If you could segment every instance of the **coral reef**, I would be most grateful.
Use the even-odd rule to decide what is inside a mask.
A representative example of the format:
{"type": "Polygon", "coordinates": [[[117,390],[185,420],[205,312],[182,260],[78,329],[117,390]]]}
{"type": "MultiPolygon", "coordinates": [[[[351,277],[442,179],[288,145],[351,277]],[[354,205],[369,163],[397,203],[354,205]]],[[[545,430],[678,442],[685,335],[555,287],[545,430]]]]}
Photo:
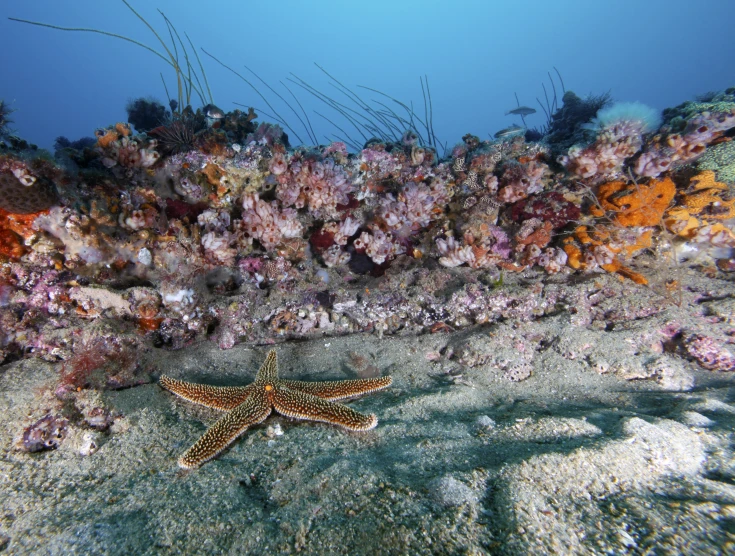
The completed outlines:
{"type": "MultiPolygon", "coordinates": [[[[521,133],[486,141],[468,133],[444,160],[409,133],[393,144],[375,138],[354,154],[342,143],[291,149],[281,127],[257,120],[254,111],[223,113],[212,106],[195,111],[187,107],[173,119],[137,136],[125,123],[98,130],[94,148],[59,141],[60,152],[83,151],[64,172],[40,156],[0,155],[0,357],[8,359],[31,356],[59,362],[58,397],[66,399],[85,391],[128,386],[147,381],[146,348],[178,349],[206,337],[227,349],[241,342],[270,343],[287,339],[366,332],[378,334],[436,332],[507,318],[529,319],[561,302],[552,291],[541,301],[538,292],[568,274],[612,274],[630,285],[649,284],[652,258],[724,275],[735,268],[735,198],[717,172],[726,171],[735,117],[720,101],[668,114],[659,130],[655,112],[635,104],[607,106],[607,96],[580,99],[567,94],[564,106],[554,119],[554,133],[586,142],[559,152],[559,145],[528,142],[521,133]]],[[[729,364],[724,352],[691,339],[688,356],[724,370],[729,364]]],[[[525,365],[507,365],[506,372],[520,380],[525,376],[525,365]]]]}
{"type": "Polygon", "coordinates": [[[706,369],[714,371],[735,371],[735,356],[732,352],[710,337],[705,336],[698,334],[694,334],[689,337],[684,342],[686,354],[695,360],[706,369]]]}

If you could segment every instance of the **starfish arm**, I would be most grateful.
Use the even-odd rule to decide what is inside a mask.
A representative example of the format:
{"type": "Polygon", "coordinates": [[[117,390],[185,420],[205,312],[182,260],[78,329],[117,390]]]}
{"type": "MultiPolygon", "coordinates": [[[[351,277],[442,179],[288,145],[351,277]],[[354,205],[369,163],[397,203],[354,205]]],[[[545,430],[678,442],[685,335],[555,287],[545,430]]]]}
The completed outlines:
{"type": "Polygon", "coordinates": [[[249,427],[265,420],[272,410],[264,393],[259,391],[253,391],[252,395],[244,402],[223,416],[190,448],[181,456],[178,462],[180,467],[189,469],[197,467],[215,457],[231,444],[249,427]]]}
{"type": "Polygon", "coordinates": [[[315,396],[330,401],[342,400],[374,392],[386,388],[392,384],[392,377],[387,376],[384,377],[325,382],[312,382],[289,380],[280,380],[279,383],[291,390],[294,390],[315,396]]]}
{"type": "Polygon", "coordinates": [[[189,401],[214,409],[228,411],[233,409],[245,401],[250,394],[252,389],[250,386],[242,387],[219,387],[187,382],[174,379],[164,375],[160,377],[159,382],[162,387],[176,395],[189,401]]]}
{"type": "Polygon", "coordinates": [[[272,395],[272,403],[274,408],[278,413],[292,418],[303,419],[325,422],[340,426],[347,429],[357,431],[365,431],[374,428],[377,424],[377,418],[374,414],[366,415],[358,412],[342,404],[325,400],[313,395],[282,387],[278,387],[272,395]]]}
{"type": "Polygon", "coordinates": [[[260,383],[272,382],[278,379],[278,366],[277,353],[275,349],[271,349],[256,376],[255,382],[260,383]]]}

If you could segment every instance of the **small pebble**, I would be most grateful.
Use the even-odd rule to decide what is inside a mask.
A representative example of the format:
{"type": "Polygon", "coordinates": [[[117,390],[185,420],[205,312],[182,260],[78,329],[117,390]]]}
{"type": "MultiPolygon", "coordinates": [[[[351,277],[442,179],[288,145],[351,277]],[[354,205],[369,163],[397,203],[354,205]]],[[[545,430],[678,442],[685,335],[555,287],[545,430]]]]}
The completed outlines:
{"type": "Polygon", "coordinates": [[[428,486],[429,490],[434,501],[443,506],[448,507],[454,507],[466,504],[477,502],[477,496],[471,488],[449,475],[431,481],[428,486]]]}
{"type": "Polygon", "coordinates": [[[494,428],[497,424],[493,419],[486,415],[482,415],[476,419],[475,423],[478,428],[490,429],[494,428]]]}
{"type": "Polygon", "coordinates": [[[266,430],[266,436],[271,439],[275,438],[275,437],[283,435],[284,433],[279,423],[274,424],[276,425],[269,425],[266,430]]]}
{"type": "Polygon", "coordinates": [[[79,449],[79,454],[83,456],[89,456],[93,454],[99,449],[99,445],[96,439],[97,434],[90,432],[86,432],[83,437],[79,449]]]}

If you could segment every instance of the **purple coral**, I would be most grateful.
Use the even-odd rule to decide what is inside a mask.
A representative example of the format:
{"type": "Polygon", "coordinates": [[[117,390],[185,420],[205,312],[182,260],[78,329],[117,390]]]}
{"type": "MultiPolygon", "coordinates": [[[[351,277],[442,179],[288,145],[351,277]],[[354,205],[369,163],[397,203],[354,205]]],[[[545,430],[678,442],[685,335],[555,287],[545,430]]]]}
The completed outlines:
{"type": "Polygon", "coordinates": [[[346,155],[348,154],[347,147],[345,143],[340,141],[330,143],[324,150],[323,153],[324,156],[331,154],[337,154],[346,155]]]}
{"type": "Polygon", "coordinates": [[[246,273],[253,274],[260,272],[263,265],[263,259],[259,257],[253,257],[251,256],[243,258],[238,261],[238,265],[241,271],[246,273]]]}

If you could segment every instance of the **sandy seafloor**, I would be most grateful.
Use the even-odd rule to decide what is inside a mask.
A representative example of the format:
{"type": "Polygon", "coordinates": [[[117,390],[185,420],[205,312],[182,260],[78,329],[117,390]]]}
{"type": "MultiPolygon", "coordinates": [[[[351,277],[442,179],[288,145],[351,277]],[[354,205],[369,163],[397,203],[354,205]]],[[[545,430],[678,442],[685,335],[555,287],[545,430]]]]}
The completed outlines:
{"type": "MultiPolygon", "coordinates": [[[[281,376],[309,380],[354,378],[366,370],[355,368],[356,355],[367,359],[367,371],[393,375],[392,388],[351,402],[351,407],[379,416],[377,429],[355,434],[321,423],[298,422],[276,415],[245,433],[227,452],[195,472],[178,469],[176,460],[218,416],[179,399],[153,383],[121,391],[81,393],[78,403],[102,404],[117,417],[109,432],[73,427],[59,449],[31,454],[17,449],[24,428],[59,405],[52,394],[58,370],[51,364],[29,358],[0,367],[0,545],[7,554],[480,554],[735,554],[735,461],[733,453],[735,414],[735,374],[709,371],[668,348],[659,333],[673,322],[687,330],[730,332],[735,324],[735,292],[731,281],[688,270],[681,274],[681,299],[607,275],[557,278],[554,287],[606,291],[598,317],[583,316],[575,306],[558,307],[526,322],[509,318],[490,324],[417,336],[352,335],[278,344],[281,376]],[[517,365],[532,372],[524,381],[509,380],[517,365]]],[[[245,384],[251,382],[269,347],[240,345],[226,351],[207,341],[179,351],[161,351],[154,355],[154,373],[213,384],[245,384]]],[[[523,277],[508,277],[507,289],[524,288],[523,277]]]]}

